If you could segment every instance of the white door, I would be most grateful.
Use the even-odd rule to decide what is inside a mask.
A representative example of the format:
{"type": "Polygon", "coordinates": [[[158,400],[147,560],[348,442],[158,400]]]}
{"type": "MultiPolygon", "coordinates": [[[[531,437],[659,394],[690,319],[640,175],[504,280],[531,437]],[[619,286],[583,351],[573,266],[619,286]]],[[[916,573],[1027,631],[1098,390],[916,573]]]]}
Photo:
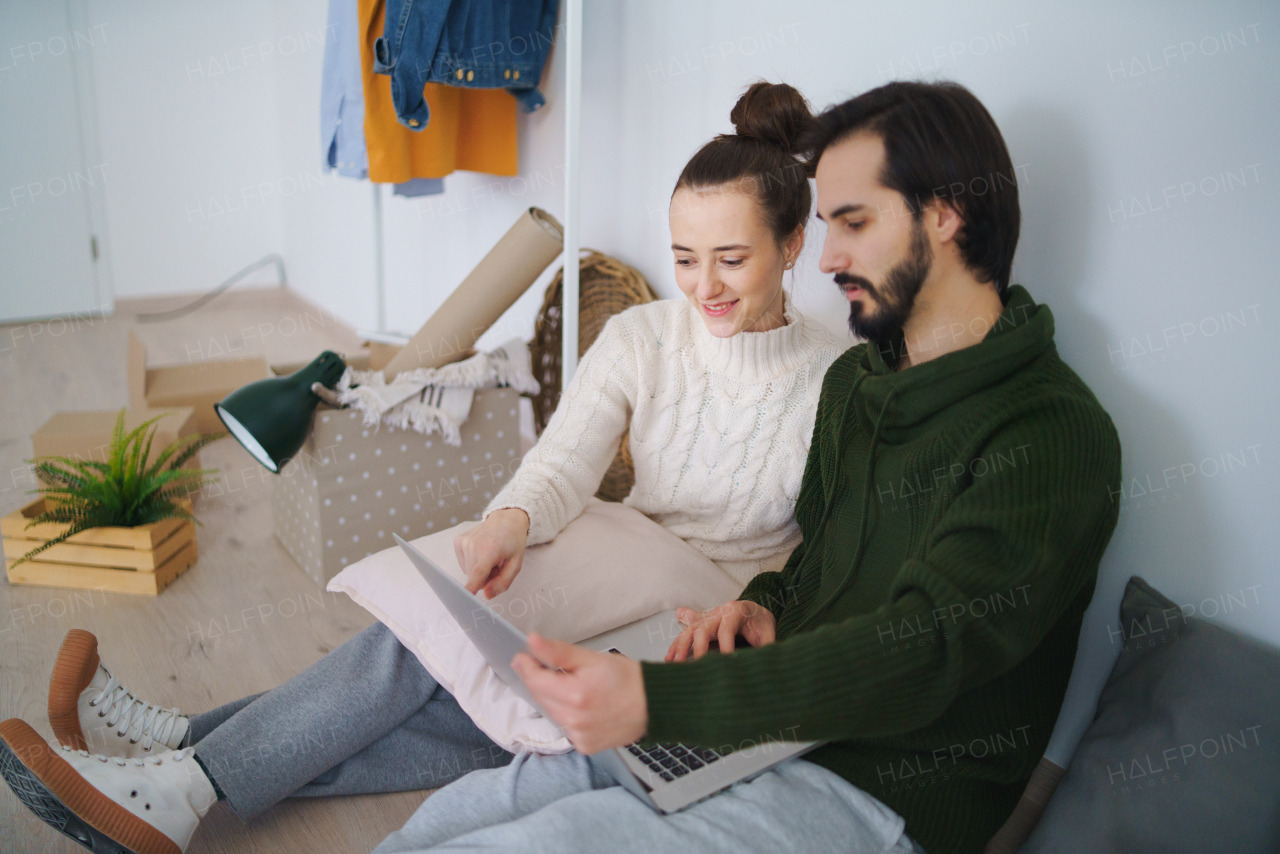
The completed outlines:
{"type": "Polygon", "coordinates": [[[101,237],[94,235],[95,205],[100,205],[104,181],[110,178],[109,164],[98,163],[92,138],[85,138],[85,116],[92,117],[90,66],[86,53],[106,38],[105,28],[93,28],[84,22],[79,0],[26,0],[0,3],[0,322],[69,314],[111,312],[110,295],[98,263],[101,237]]]}

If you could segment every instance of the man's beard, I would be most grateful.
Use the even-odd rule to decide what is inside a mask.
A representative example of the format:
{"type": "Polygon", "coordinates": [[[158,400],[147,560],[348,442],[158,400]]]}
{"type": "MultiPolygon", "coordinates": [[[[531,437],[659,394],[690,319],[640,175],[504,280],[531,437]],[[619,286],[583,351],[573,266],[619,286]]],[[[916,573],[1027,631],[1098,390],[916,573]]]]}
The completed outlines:
{"type": "Polygon", "coordinates": [[[871,315],[866,314],[861,300],[851,302],[849,324],[854,335],[864,340],[883,341],[892,337],[903,327],[912,312],[915,301],[930,270],[932,258],[930,245],[922,222],[914,219],[908,257],[893,267],[880,285],[874,286],[865,278],[844,273],[835,274],[834,281],[839,286],[853,285],[863,289],[871,298],[877,310],[871,315]]]}

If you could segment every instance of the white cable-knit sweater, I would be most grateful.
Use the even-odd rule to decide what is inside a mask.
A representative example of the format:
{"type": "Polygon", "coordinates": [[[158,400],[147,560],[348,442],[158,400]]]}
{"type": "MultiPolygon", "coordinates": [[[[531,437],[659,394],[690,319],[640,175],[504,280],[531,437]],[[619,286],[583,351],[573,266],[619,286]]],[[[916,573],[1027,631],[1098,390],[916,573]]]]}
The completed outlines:
{"type": "Polygon", "coordinates": [[[786,325],[767,332],[743,332],[729,338],[712,337],[689,301],[681,297],[632,307],[609,319],[586,354],[552,418],[507,485],[490,501],[485,513],[516,506],[530,515],[529,545],[547,542],[582,512],[588,498],[595,493],[629,425],[636,484],[623,503],[636,508],[696,548],[744,585],[759,572],[780,569],[801,538],[793,513],[808,452],[823,375],[840,351],[830,332],[784,303],[786,325]]]}

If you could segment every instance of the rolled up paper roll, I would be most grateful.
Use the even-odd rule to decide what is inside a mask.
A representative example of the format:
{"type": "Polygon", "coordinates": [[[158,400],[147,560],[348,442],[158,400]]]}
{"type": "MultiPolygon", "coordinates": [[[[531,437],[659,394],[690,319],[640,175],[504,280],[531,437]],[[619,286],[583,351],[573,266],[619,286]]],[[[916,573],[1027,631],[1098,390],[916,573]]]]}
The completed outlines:
{"type": "Polygon", "coordinates": [[[398,373],[421,367],[438,367],[456,359],[473,348],[479,337],[524,293],[563,250],[563,227],[550,213],[538,208],[529,208],[515,223],[412,338],[383,368],[383,376],[390,382],[398,373]]]}

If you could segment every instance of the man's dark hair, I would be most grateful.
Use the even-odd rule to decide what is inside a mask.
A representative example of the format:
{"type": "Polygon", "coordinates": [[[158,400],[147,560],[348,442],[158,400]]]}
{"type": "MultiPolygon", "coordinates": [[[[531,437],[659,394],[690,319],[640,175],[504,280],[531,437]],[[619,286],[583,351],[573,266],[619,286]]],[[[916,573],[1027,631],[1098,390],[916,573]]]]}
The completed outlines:
{"type": "Polygon", "coordinates": [[[1002,297],[1008,285],[1020,228],[1020,212],[1015,171],[1003,137],[988,111],[968,89],[955,82],[934,83],[894,81],[829,108],[814,118],[807,140],[812,170],[828,147],[860,132],[873,132],[884,142],[885,160],[880,180],[883,185],[902,194],[911,213],[919,221],[925,206],[935,199],[952,204],[964,222],[955,240],[966,265],[982,281],[993,282],[1002,297]]]}

